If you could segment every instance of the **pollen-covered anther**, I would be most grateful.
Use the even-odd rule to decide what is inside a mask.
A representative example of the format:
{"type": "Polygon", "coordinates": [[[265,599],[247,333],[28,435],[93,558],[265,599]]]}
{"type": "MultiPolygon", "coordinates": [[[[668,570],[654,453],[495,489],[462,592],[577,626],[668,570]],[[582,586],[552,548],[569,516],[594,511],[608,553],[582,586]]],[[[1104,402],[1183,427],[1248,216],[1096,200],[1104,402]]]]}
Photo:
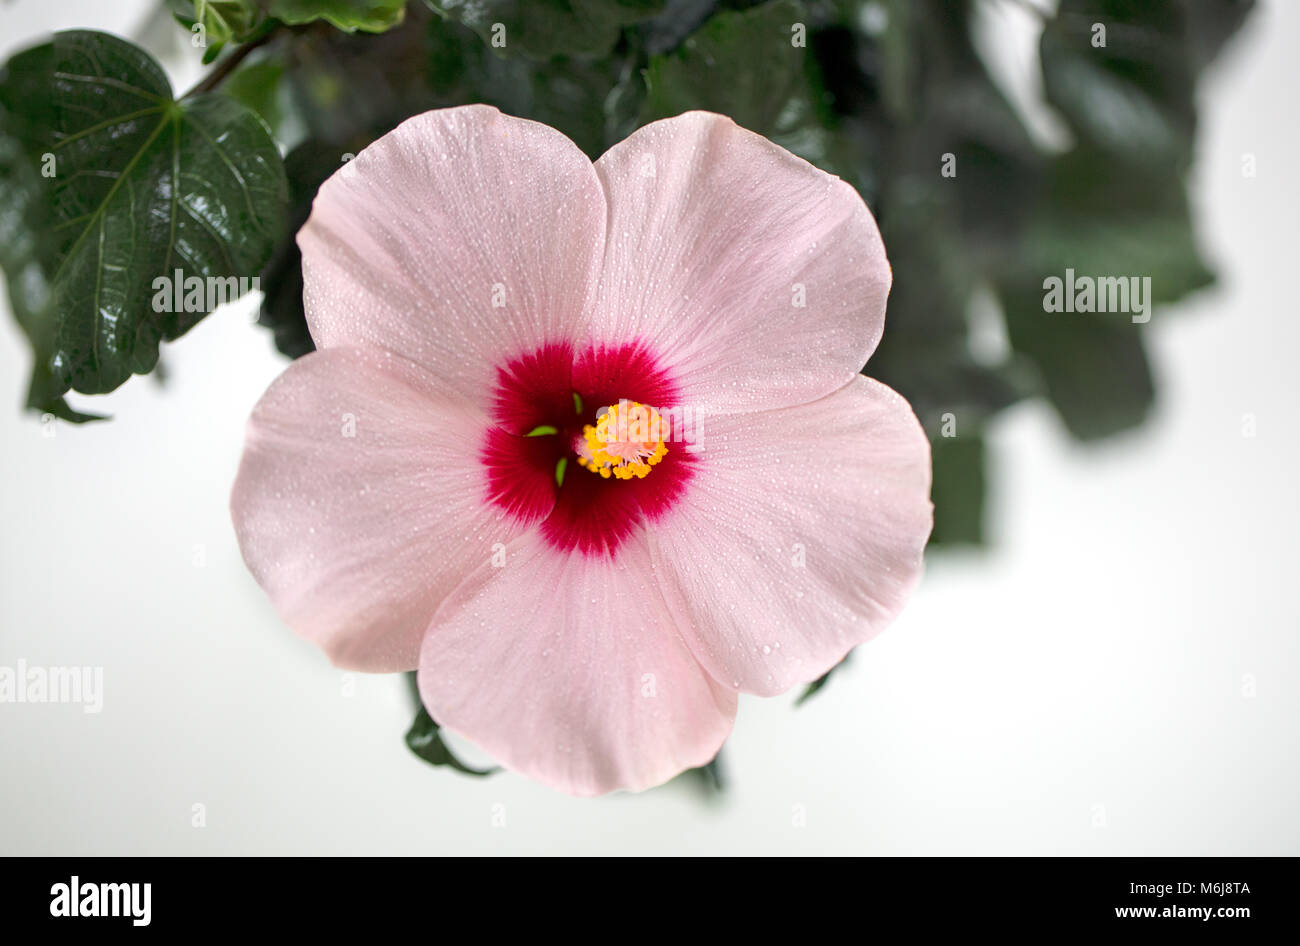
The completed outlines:
{"type": "Polygon", "coordinates": [[[582,439],[575,444],[579,465],[606,478],[613,477],[620,479],[644,478],[669,452],[665,441],[670,437],[669,424],[652,408],[637,402],[622,400],[618,404],[606,408],[594,425],[584,425],[582,439]]]}

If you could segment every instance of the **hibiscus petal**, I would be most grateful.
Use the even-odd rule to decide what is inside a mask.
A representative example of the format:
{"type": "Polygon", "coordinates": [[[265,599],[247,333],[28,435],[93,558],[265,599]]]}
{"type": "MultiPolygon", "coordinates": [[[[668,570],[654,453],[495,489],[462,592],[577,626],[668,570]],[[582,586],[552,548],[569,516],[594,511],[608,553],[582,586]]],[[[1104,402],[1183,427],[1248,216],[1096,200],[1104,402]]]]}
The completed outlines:
{"type": "Polygon", "coordinates": [[[682,403],[714,413],[763,410],[807,402],[842,387],[859,371],[880,339],[891,274],[876,223],[854,188],[718,114],[693,112],[645,126],[611,149],[595,163],[609,203],[604,268],[590,332],[594,341],[616,343],[639,340],[660,356],[681,387],[682,403]]]}
{"type": "MultiPolygon", "coordinates": [[[[319,351],[296,360],[270,387],[249,418],[245,449],[231,500],[232,517],[246,563],[288,626],[324,648],[337,665],[353,669],[386,672],[415,669],[422,635],[442,600],[474,566],[491,560],[494,543],[506,544],[528,525],[486,503],[487,482],[478,455],[485,417],[440,393],[439,379],[415,364],[385,351],[337,348],[319,351]]],[[[551,471],[539,471],[536,476],[548,481],[551,471]]]]}
{"type": "Polygon", "coordinates": [[[449,597],[434,620],[420,655],[419,689],[433,719],[477,743],[510,768],[574,795],[595,795],[618,789],[640,790],[659,784],[685,769],[709,762],[731,730],[737,697],[706,675],[682,640],[655,585],[643,539],[625,542],[616,560],[555,552],[542,538],[530,534],[511,546],[503,568],[483,567],[449,597]]]}
{"type": "Polygon", "coordinates": [[[503,115],[492,107],[476,105],[428,112],[410,119],[363,150],[321,187],[306,225],[300,232],[308,325],[318,347],[376,345],[417,361],[475,403],[487,403],[499,370],[511,359],[573,336],[573,327],[593,298],[603,247],[606,210],[603,193],[590,162],[568,138],[546,125],[503,115]]]}
{"type": "Polygon", "coordinates": [[[738,415],[715,421],[726,426],[705,431],[694,477],[682,502],[650,528],[650,541],[657,575],[669,604],[702,664],[717,679],[746,691],[769,696],[820,676],[852,649],[884,629],[902,608],[921,575],[923,550],[932,526],[929,443],[906,400],[886,386],[860,376],[843,389],[810,404],[759,414],[738,415]]]}

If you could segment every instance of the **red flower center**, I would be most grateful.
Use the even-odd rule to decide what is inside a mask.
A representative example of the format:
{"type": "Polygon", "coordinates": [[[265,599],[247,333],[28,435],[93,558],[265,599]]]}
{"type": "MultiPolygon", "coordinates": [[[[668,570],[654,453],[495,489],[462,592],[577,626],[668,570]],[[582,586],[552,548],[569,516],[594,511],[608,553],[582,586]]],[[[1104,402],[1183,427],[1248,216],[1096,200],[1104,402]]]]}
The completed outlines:
{"type": "Polygon", "coordinates": [[[610,556],[639,525],[662,516],[677,500],[693,472],[690,421],[678,404],[678,387],[643,345],[597,346],[578,353],[569,343],[554,343],[520,357],[498,370],[494,401],[497,424],[487,429],[479,456],[487,472],[487,500],[522,522],[541,522],[542,534],[554,548],[597,556],[610,556]],[[593,462],[590,448],[597,429],[603,439],[621,410],[625,420],[631,402],[633,419],[662,418],[664,427],[649,439],[639,431],[629,438],[626,432],[601,455],[604,463],[593,462]],[[627,465],[611,471],[610,462],[627,465]]]}

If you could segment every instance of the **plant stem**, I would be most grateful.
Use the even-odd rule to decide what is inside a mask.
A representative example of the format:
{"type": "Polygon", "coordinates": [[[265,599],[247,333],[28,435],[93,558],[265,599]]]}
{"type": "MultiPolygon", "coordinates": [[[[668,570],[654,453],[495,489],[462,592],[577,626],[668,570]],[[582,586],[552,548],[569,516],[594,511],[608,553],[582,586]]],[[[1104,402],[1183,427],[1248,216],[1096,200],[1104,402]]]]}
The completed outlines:
{"type": "Polygon", "coordinates": [[[278,27],[273,27],[255,39],[238,47],[229,55],[220,61],[203,79],[180,97],[187,98],[194,95],[212,91],[233,72],[242,61],[255,50],[264,45],[277,35],[278,27]]]}

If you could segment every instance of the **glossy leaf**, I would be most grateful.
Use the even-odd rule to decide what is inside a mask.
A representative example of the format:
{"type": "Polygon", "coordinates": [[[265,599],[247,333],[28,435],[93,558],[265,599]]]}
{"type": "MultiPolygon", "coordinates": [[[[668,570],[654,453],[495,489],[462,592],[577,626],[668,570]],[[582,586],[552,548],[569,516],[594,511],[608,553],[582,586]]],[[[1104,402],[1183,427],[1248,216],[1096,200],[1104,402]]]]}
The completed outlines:
{"type": "Polygon", "coordinates": [[[209,312],[214,293],[204,292],[174,312],[160,300],[158,278],[218,279],[228,298],[247,286],[238,278],[255,276],[269,256],[283,211],[286,187],[279,153],[259,117],[227,97],[209,93],[175,101],[164,73],[148,54],[118,37],[87,31],[68,31],[11,59],[0,82],[0,101],[13,119],[12,131],[32,166],[51,168],[46,199],[52,211],[41,244],[42,264],[50,283],[50,370],[57,386],[94,394],[114,389],[132,374],[149,372],[157,360],[159,342],[179,337],[209,312]]]}
{"type": "Polygon", "coordinates": [[[51,327],[48,312],[50,296],[42,246],[48,232],[49,209],[46,190],[39,175],[27,160],[16,138],[4,133],[10,119],[0,109],[0,269],[5,273],[11,310],[33,350],[33,366],[26,402],[27,408],[42,413],[48,413],[74,423],[103,419],[100,415],[79,412],[69,406],[63,396],[67,390],[56,383],[48,366],[52,353],[51,327]]]}

